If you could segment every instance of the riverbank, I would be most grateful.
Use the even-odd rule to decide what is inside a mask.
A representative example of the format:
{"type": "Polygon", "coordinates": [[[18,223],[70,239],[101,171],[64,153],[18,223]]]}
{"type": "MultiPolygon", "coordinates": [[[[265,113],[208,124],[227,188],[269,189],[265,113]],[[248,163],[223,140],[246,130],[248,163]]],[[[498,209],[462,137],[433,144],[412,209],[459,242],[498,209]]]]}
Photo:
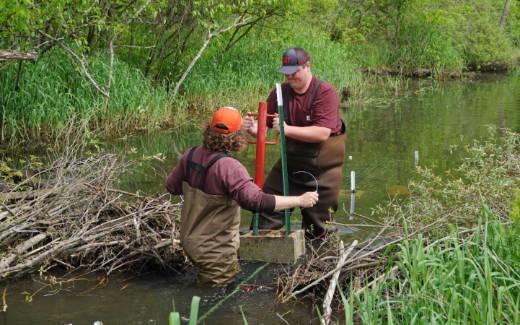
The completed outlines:
{"type": "Polygon", "coordinates": [[[121,52],[112,57],[108,49],[99,49],[88,54],[88,70],[83,70],[76,60],[64,49],[56,47],[40,55],[36,62],[28,63],[9,61],[0,65],[0,144],[9,144],[13,147],[19,144],[37,141],[51,142],[70,119],[87,121],[90,131],[95,137],[108,138],[142,132],[151,132],[162,129],[199,125],[215,107],[227,105],[234,106],[245,112],[256,111],[258,102],[264,100],[275,83],[284,81],[284,77],[276,72],[279,65],[279,57],[289,44],[296,44],[308,50],[311,55],[313,73],[322,79],[332,83],[349,106],[361,106],[373,101],[377,89],[394,88],[396,94],[405,87],[409,78],[425,78],[435,83],[454,78],[478,78],[480,72],[489,71],[508,73],[516,70],[519,52],[507,35],[492,28],[481,36],[490,38],[498,32],[501,42],[491,46],[483,40],[473,41],[463,49],[454,42],[455,36],[450,40],[440,36],[443,26],[429,26],[432,30],[426,31],[415,25],[405,32],[396,49],[396,42],[386,39],[370,42],[359,42],[349,38],[333,41],[328,32],[315,27],[298,34],[287,33],[292,27],[290,21],[284,21],[272,29],[262,27],[254,30],[230,48],[218,42],[209,46],[191,70],[177,92],[173,91],[169,74],[168,82],[160,78],[152,79],[129,55],[134,52],[121,52]],[[431,33],[435,36],[424,45],[421,40],[422,33],[431,33]],[[98,87],[110,85],[108,93],[100,93],[98,87]]]}
{"type": "MultiPolygon", "coordinates": [[[[257,76],[258,80],[246,85],[230,71],[226,69],[219,72],[215,71],[194,72],[193,78],[197,80],[204,75],[213,74],[203,82],[188,80],[185,95],[172,100],[165,88],[153,85],[143,77],[139,71],[127,66],[123,61],[116,64],[116,79],[111,98],[107,99],[98,95],[82,77],[73,73],[74,66],[59,51],[49,54],[34,65],[24,70],[22,91],[14,92],[8,89],[15,79],[14,68],[7,71],[3,76],[1,93],[5,95],[0,103],[3,107],[0,136],[0,144],[13,148],[24,143],[50,143],[57,137],[70,119],[81,120],[88,125],[91,139],[100,138],[110,138],[134,134],[154,132],[163,129],[200,128],[209,113],[216,107],[226,105],[235,106],[244,112],[256,111],[259,101],[264,101],[275,81],[283,83],[283,78],[273,72],[257,76]],[[217,80],[228,80],[227,84],[217,80]],[[274,80],[272,85],[266,80],[274,80]],[[231,78],[238,79],[230,83],[231,78]]],[[[329,74],[337,68],[325,66],[315,69],[318,76],[335,84],[343,106],[361,107],[380,99],[381,89],[388,97],[384,101],[391,101],[407,90],[408,78],[430,80],[435,84],[442,84],[444,79],[465,79],[476,80],[488,74],[480,72],[446,72],[436,80],[431,69],[416,70],[408,73],[388,68],[359,68],[355,64],[346,62],[341,68],[347,72],[341,77],[329,74]]],[[[104,76],[106,66],[101,57],[94,59],[93,66],[100,69],[99,75],[104,76]]],[[[499,72],[506,74],[517,67],[508,66],[508,70],[499,72]]],[[[273,70],[262,66],[263,71],[273,70]]]]}
{"type": "Polygon", "coordinates": [[[311,55],[313,74],[333,84],[352,106],[374,100],[369,94],[371,89],[407,83],[406,77],[425,77],[437,81],[447,78],[464,76],[466,71],[510,71],[516,67],[520,41],[520,9],[516,2],[507,1],[503,4],[494,0],[462,1],[449,0],[442,3],[427,3],[415,0],[377,3],[334,1],[261,1],[241,3],[216,2],[208,7],[201,3],[165,2],[153,7],[150,3],[132,3],[127,6],[61,6],[52,2],[19,3],[6,7],[0,21],[5,25],[0,42],[0,144],[7,143],[12,146],[35,141],[52,141],[70,119],[86,120],[92,133],[103,138],[197,124],[215,107],[229,105],[240,108],[243,112],[255,111],[258,102],[264,100],[274,83],[284,81],[283,76],[276,72],[282,53],[291,46],[304,47],[311,55]],[[363,70],[375,73],[385,73],[385,77],[363,74],[363,70]]]}
{"type": "Polygon", "coordinates": [[[313,298],[315,304],[321,306],[334,269],[340,273],[337,284],[341,291],[336,293],[332,304],[345,310],[345,322],[385,322],[409,323],[419,319],[425,322],[514,323],[518,322],[520,276],[517,272],[520,258],[520,245],[518,241],[520,234],[520,134],[502,130],[493,130],[485,141],[476,142],[465,149],[465,158],[461,166],[443,175],[435,175],[431,170],[420,169],[420,179],[409,184],[410,197],[401,202],[391,201],[379,207],[371,217],[375,221],[378,215],[385,215],[385,222],[379,224],[381,231],[376,237],[360,243],[351,251],[340,252],[335,245],[319,254],[315,254],[294,271],[282,274],[278,285],[279,295],[283,299],[305,296],[313,298]]]}

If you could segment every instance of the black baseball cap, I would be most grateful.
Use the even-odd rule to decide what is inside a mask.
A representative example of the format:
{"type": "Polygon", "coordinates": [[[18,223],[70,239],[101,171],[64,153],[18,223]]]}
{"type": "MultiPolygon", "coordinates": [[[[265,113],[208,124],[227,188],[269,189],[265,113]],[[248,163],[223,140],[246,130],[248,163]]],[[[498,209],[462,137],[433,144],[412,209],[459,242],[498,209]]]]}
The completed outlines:
{"type": "Polygon", "coordinates": [[[287,75],[295,73],[299,67],[309,62],[310,58],[309,54],[305,50],[301,48],[290,48],[283,54],[282,59],[282,65],[279,70],[279,72],[287,75]]]}

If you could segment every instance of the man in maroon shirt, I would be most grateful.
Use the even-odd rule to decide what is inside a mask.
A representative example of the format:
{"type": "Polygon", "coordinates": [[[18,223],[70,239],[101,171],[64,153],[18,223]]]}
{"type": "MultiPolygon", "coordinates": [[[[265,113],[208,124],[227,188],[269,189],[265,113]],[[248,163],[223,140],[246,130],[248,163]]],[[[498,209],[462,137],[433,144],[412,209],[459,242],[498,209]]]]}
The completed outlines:
{"type": "Polygon", "coordinates": [[[184,194],[184,201],[181,212],[181,243],[186,254],[199,269],[198,282],[217,286],[226,285],[239,270],[237,254],[239,246],[240,207],[250,210],[268,212],[296,207],[312,207],[318,201],[318,193],[310,191],[299,196],[279,196],[263,193],[253,181],[242,163],[227,155],[231,152],[243,150],[246,143],[241,131],[242,117],[236,109],[229,107],[222,107],[215,112],[210,125],[204,130],[204,145],[192,148],[183,155],[175,168],[166,179],[166,187],[169,192],[176,195],[184,194]]]}
{"type": "MultiPolygon", "coordinates": [[[[297,173],[303,170],[314,175],[318,179],[320,200],[314,207],[302,210],[303,221],[302,226],[306,231],[307,238],[313,238],[323,236],[326,231],[326,223],[338,207],[338,197],[341,184],[343,166],[345,151],[345,126],[339,114],[339,98],[335,88],[327,82],[318,79],[312,74],[310,57],[306,51],[300,48],[291,48],[283,54],[281,67],[278,71],[285,75],[286,82],[282,84],[282,92],[284,111],[284,131],[286,139],[286,148],[289,188],[289,194],[294,195],[308,191],[315,188],[314,179],[305,173],[297,173]]],[[[263,189],[265,193],[281,194],[283,187],[281,165],[281,161],[277,161],[267,178],[263,189]]],[[[260,228],[267,229],[277,229],[283,227],[283,212],[263,213],[260,218],[260,228]]],[[[273,114],[277,113],[276,89],[273,89],[268,97],[268,113],[273,114]]],[[[257,131],[257,125],[252,118],[247,117],[244,122],[244,128],[250,133],[255,135],[257,131]]],[[[279,120],[276,116],[268,125],[279,133],[279,120]]]]}

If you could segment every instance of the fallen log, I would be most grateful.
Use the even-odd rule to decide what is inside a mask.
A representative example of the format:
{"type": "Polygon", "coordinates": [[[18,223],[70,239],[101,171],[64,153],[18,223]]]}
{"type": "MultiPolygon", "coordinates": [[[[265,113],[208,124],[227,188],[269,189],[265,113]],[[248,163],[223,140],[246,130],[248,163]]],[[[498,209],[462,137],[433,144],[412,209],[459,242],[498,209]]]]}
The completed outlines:
{"type": "Polygon", "coordinates": [[[13,60],[29,60],[36,61],[38,57],[38,52],[34,51],[23,52],[15,50],[1,50],[0,48],[0,61],[13,60]]]}
{"type": "Polygon", "coordinates": [[[48,237],[48,234],[42,233],[30,238],[24,242],[21,243],[12,250],[12,252],[5,257],[0,260],[0,270],[7,268],[15,260],[17,256],[23,253],[35,245],[44,240],[48,237]]]}

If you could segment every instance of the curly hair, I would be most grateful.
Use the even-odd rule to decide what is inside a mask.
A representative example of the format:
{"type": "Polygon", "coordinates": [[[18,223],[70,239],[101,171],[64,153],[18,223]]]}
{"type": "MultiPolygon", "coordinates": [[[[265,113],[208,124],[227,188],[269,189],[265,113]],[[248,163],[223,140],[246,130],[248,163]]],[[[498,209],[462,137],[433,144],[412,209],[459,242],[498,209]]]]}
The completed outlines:
{"type": "Polygon", "coordinates": [[[228,134],[224,134],[213,131],[209,125],[208,125],[203,133],[203,146],[207,149],[211,151],[220,152],[238,152],[244,149],[247,143],[245,138],[240,130],[236,132],[228,134]]]}

